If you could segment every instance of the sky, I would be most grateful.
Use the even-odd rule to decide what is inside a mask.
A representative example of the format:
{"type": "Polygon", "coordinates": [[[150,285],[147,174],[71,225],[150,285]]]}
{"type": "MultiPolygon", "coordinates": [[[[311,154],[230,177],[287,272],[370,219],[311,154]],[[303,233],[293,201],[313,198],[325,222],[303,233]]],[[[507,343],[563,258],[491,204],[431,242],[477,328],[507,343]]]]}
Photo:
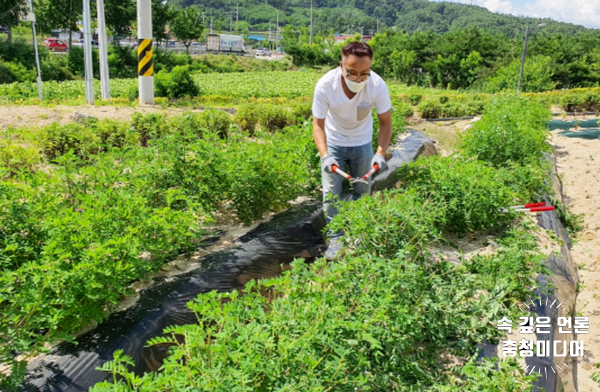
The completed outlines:
{"type": "Polygon", "coordinates": [[[517,15],[519,16],[548,17],[560,21],[583,25],[592,28],[600,28],[600,0],[442,0],[483,6],[493,12],[517,15]]]}

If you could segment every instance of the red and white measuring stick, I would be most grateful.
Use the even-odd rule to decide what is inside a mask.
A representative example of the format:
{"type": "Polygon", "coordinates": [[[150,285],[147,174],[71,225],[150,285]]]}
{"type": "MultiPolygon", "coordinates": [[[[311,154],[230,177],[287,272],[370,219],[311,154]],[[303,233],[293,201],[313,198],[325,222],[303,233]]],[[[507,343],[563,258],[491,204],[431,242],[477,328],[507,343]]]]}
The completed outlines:
{"type": "Polygon", "coordinates": [[[534,212],[551,211],[555,209],[555,207],[553,206],[545,206],[541,207],[527,208],[513,209],[513,211],[520,212],[534,212]]]}
{"type": "Polygon", "coordinates": [[[546,202],[539,202],[537,203],[529,203],[529,204],[513,206],[509,207],[510,208],[516,209],[531,208],[541,207],[546,206],[546,202]]]}

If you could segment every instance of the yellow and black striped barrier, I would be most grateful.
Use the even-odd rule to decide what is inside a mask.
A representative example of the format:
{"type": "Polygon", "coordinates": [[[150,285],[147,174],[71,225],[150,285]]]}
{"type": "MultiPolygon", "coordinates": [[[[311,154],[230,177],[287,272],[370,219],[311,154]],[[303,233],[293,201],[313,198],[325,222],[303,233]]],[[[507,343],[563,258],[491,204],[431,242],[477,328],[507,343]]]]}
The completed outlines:
{"type": "Polygon", "coordinates": [[[138,76],[145,76],[149,77],[153,76],[154,71],[153,62],[153,50],[152,39],[138,39],[138,76]]]}

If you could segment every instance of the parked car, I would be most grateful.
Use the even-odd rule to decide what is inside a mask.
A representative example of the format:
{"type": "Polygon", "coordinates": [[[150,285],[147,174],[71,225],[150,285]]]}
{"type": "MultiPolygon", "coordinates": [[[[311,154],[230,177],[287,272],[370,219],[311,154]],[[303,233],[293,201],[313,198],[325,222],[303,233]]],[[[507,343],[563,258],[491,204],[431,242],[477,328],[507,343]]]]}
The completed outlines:
{"type": "Polygon", "coordinates": [[[48,38],[43,40],[43,45],[47,47],[49,51],[58,52],[64,52],[68,51],[68,45],[61,40],[57,38],[48,38]]]}
{"type": "Polygon", "coordinates": [[[267,56],[271,57],[272,54],[270,50],[266,48],[258,48],[256,52],[256,56],[267,56]]]}
{"type": "MultiPolygon", "coordinates": [[[[81,48],[85,47],[84,46],[84,39],[80,39],[80,40],[73,42],[73,46],[81,48]]],[[[99,44],[98,41],[94,40],[91,41],[92,47],[93,48],[97,49],[99,48],[99,44]]]]}

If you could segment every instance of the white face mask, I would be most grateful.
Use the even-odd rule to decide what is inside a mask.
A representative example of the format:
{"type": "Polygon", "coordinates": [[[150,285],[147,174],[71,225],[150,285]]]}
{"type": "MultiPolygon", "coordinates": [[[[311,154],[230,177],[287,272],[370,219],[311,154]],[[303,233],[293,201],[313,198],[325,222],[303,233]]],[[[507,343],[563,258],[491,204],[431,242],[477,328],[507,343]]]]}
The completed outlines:
{"type": "Polygon", "coordinates": [[[362,82],[358,83],[358,82],[351,81],[346,78],[345,77],[345,81],[350,91],[351,91],[354,93],[358,93],[364,88],[366,84],[366,80],[362,82]]]}

